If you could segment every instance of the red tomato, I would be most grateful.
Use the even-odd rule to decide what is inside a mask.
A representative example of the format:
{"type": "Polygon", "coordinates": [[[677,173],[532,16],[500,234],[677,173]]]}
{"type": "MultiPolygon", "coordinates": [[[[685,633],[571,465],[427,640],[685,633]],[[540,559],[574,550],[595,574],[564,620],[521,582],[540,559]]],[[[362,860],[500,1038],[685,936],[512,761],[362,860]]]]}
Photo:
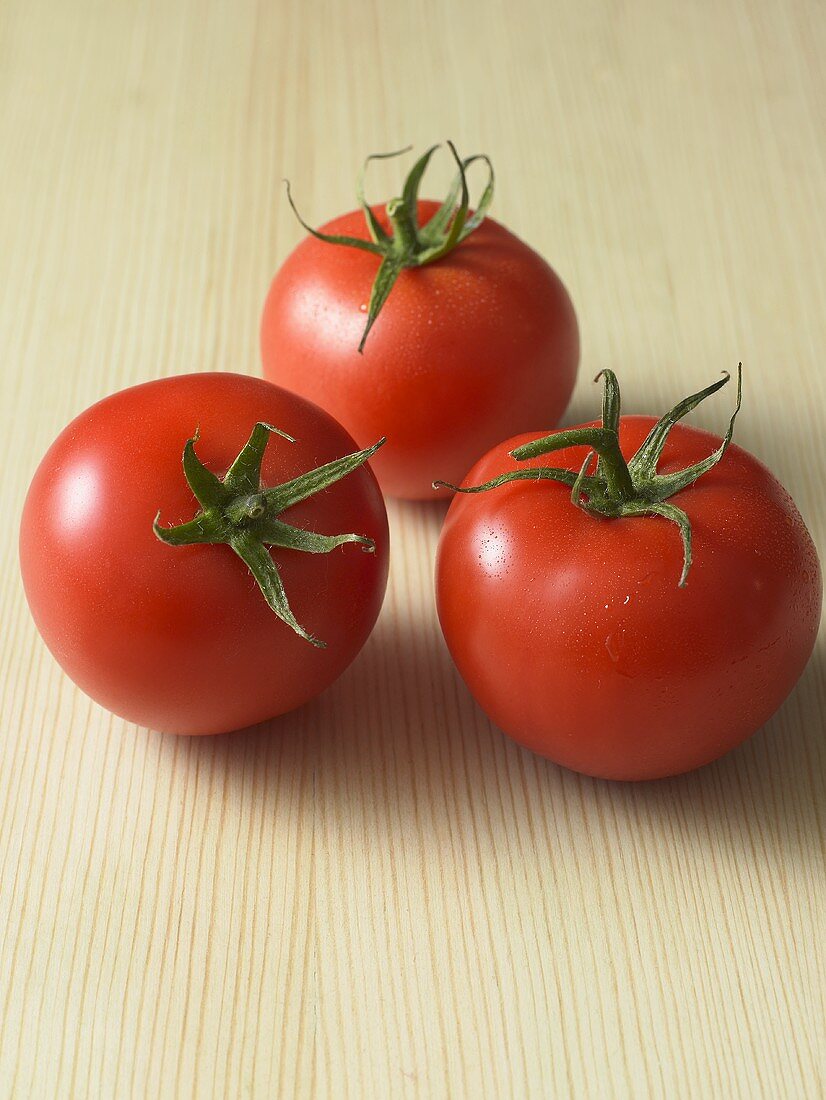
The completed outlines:
{"type": "Polygon", "coordinates": [[[295,444],[273,435],[265,450],[261,475],[263,486],[274,486],[356,449],[350,435],[323,410],[260,379],[231,374],[202,373],[153,381],[112,395],[82,413],[58,437],[37,469],[25,504],[20,537],[20,558],[26,594],[39,631],[61,666],[82,689],[107,708],[135,723],[172,733],[207,734],[240,728],[295,708],[328,687],[354,658],[371,632],[382,602],[388,569],[388,534],[385,507],[374,476],[365,465],[324,491],[288,509],[286,522],[322,533],[357,532],[375,541],[375,553],[364,553],[358,545],[344,545],[325,555],[278,548],[271,552],[298,622],[328,645],[316,649],[273,613],[244,563],[227,545],[168,546],[153,534],[153,519],[160,510],[164,525],[191,520],[199,508],[182,472],[182,448],[199,424],[198,456],[208,469],[223,477],[258,421],[268,422],[296,437],[295,444]]]}
{"type": "MultiPolygon", "coordinates": [[[[636,780],[676,775],[710,762],[742,742],[768,720],[795,685],[813,649],[821,608],[821,576],[814,545],[789,495],[756,458],[732,444],[718,465],[673,497],[693,526],[693,561],[685,587],[678,587],[684,554],[677,526],[658,516],[599,518],[573,506],[570,487],[549,481],[518,481],[470,496],[456,494],[448,512],[438,548],[436,586],[439,617],[449,649],[472,694],[494,722],[519,743],[571,769],[601,778],[636,780]]],[[[702,430],[679,424],[670,432],[658,470],[670,474],[707,457],[721,441],[702,430]]],[[[468,473],[465,485],[478,485],[516,467],[508,452],[537,438],[524,434],[495,447],[468,473]]],[[[655,421],[647,416],[622,417],[618,441],[626,461],[639,448],[655,421]]],[[[553,466],[580,471],[588,448],[573,447],[553,454],[553,466]]],[[[550,464],[541,456],[518,465],[536,468],[550,464]]]]}
{"type": "MultiPolygon", "coordinates": [[[[358,348],[365,324],[367,305],[379,262],[376,256],[306,237],[276,274],[264,306],[260,337],[265,377],[326,407],[363,447],[386,434],[388,442],[372,463],[385,493],[408,499],[432,499],[434,475],[458,482],[478,455],[502,438],[532,426],[539,407],[554,424],[563,414],[573,389],[579,356],[578,328],[571,301],[559,277],[533,249],[488,217],[465,241],[437,262],[401,272],[360,354],[358,348]]],[[[364,216],[359,209],[324,225],[323,232],[367,239],[364,216]]],[[[420,225],[426,223],[440,204],[420,199],[418,207],[420,225]]],[[[390,224],[385,216],[378,218],[386,230],[390,224]]]]}

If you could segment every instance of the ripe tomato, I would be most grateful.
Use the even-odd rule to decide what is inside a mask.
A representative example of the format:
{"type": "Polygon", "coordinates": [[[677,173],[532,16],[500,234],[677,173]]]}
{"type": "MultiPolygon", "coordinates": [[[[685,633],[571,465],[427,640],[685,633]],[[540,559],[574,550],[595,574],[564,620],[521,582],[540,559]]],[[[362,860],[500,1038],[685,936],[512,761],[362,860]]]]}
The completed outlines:
{"type": "MultiPolygon", "coordinates": [[[[62,432],[40,463],[25,503],[20,536],[20,558],[26,593],[37,627],[66,674],[98,702],[131,721],[170,733],[213,734],[253,724],[296,707],[325,689],[355,657],[373,627],[383,599],[388,567],[388,531],[383,499],[369,467],[361,466],[322,492],[299,501],[267,529],[265,542],[293,539],[293,527],[324,533],[359,532],[348,541],[374,540],[375,553],[362,553],[363,546],[343,545],[326,553],[318,540],[302,547],[311,553],[285,548],[265,550],[257,540],[266,493],[258,493],[258,468],[263,446],[262,485],[276,486],[356,449],[348,433],[321,409],[262,380],[239,375],[202,373],[154,381],[114,394],[83,412],[62,432]],[[257,456],[244,449],[250,493],[241,496],[247,511],[235,526],[221,513],[218,536],[232,528],[240,539],[236,551],[221,544],[168,545],[153,533],[153,520],[160,508],[160,524],[192,521],[199,507],[182,471],[183,446],[199,425],[197,449],[188,444],[188,474],[202,499],[226,489],[213,475],[224,476],[260,421],[294,435],[294,443],[256,428],[257,456]],[[277,604],[280,582],[296,621],[294,628],[274,614],[239,554],[246,554],[270,586],[269,597],[277,604]],[[303,627],[327,646],[320,649],[295,631],[303,627]]],[[[157,527],[163,538],[188,538],[187,529],[157,527]]]]}
{"type": "MultiPolygon", "coordinates": [[[[758,460],[734,444],[728,447],[718,462],[668,501],[687,515],[693,530],[693,559],[683,588],[677,583],[686,563],[675,516],[634,514],[608,519],[573,504],[571,486],[594,438],[555,453],[554,465],[567,472],[567,484],[517,479],[474,495],[457,495],[450,506],[438,548],[436,586],[439,617],[450,652],[473,695],[495,723],[522,745],[578,772],[609,779],[650,779],[682,773],[714,760],[743,741],[768,720],[794,686],[812,652],[821,608],[821,575],[813,542],[789,495],[758,460]]],[[[468,472],[465,487],[486,483],[516,468],[510,452],[535,454],[518,462],[525,476],[549,465],[533,435],[522,435],[494,447],[468,472]]],[[[721,441],[698,428],[676,424],[667,436],[656,473],[669,477],[707,457],[721,441]]],[[[626,461],[638,451],[656,422],[647,416],[619,416],[618,390],[615,409],[619,448],[626,461]]],[[[561,443],[577,441],[577,429],[565,433],[561,443]]]]}
{"type": "MultiPolygon", "coordinates": [[[[262,313],[261,344],[264,374],[270,380],[325,406],[351,433],[361,447],[385,434],[389,442],[372,464],[385,493],[407,499],[431,499],[434,473],[458,481],[478,455],[502,438],[531,427],[539,406],[554,424],[562,415],[573,390],[579,357],[578,328],[572,303],[559,277],[534,250],[495,221],[486,217],[462,243],[434,262],[400,270],[360,354],[359,347],[380,259],[375,255],[308,237],[290,254],[274,278],[262,313]]],[[[362,209],[331,220],[321,233],[369,240],[362,209]]],[[[418,200],[411,203],[410,219],[424,228],[440,207],[435,201],[418,200]]],[[[395,200],[375,218],[384,232],[398,219],[401,200],[395,200]]]]}

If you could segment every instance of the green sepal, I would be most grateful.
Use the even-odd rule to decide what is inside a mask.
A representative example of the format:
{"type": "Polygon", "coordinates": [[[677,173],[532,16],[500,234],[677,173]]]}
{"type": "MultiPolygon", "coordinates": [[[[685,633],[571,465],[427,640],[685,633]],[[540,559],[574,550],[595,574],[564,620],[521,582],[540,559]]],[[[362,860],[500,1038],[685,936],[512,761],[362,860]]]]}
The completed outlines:
{"type": "MultiPolygon", "coordinates": [[[[667,475],[656,474],[656,463],[650,473],[657,488],[657,494],[660,500],[670,496],[692,484],[721,460],[732,441],[735,421],[740,410],[742,401],[742,365],[738,365],[736,405],[731,415],[727,429],[719,447],[713,454],[691,466],[667,475]]],[[[723,381],[716,384],[714,392],[728,381],[728,374],[723,381]]]]}
{"type": "Polygon", "coordinates": [[[619,444],[621,398],[619,385],[614,372],[605,369],[596,376],[595,381],[603,380],[602,426],[558,431],[516,448],[509,453],[517,462],[531,459],[574,446],[587,446],[589,451],[578,473],[567,470],[545,467],[509,471],[481,485],[459,487],[440,481],[433,482],[433,489],[447,487],[462,493],[486,492],[515,481],[554,480],[571,486],[571,502],[591,515],[603,518],[655,516],[667,519],[678,527],[683,545],[683,566],[678,584],[685,588],[692,561],[692,531],[689,516],[668,499],[692,484],[719,463],[729,447],[742,400],[742,362],[738,366],[736,404],[720,446],[708,457],[688,467],[670,474],[659,475],[656,467],[671,431],[678,422],[705,399],[725,386],[731,377],[726,371],[722,379],[683,400],[657,422],[633,457],[626,463],[619,444]],[[589,476],[588,469],[596,454],[598,460],[595,474],[589,476]]]}
{"type": "Polygon", "coordinates": [[[529,481],[552,480],[572,486],[577,476],[570,471],[551,467],[541,467],[513,471],[502,474],[487,482],[476,486],[460,486],[447,482],[437,480],[432,483],[432,488],[436,490],[446,488],[454,492],[465,494],[475,494],[491,490],[513,481],[529,481]]]}
{"type": "MultiPolygon", "coordinates": [[[[728,372],[723,372],[723,378],[682,400],[656,423],[639,449],[629,462],[629,469],[639,477],[647,478],[653,476],[670,432],[674,425],[704,400],[718,391],[729,382],[730,376],[728,372]]],[[[741,365],[738,370],[737,404],[732,416],[728,438],[730,439],[734,421],[739,410],[741,399],[741,365]]]]}
{"type": "Polygon", "coordinates": [[[216,515],[203,512],[190,521],[170,528],[163,527],[159,524],[160,512],[158,512],[153,523],[153,531],[160,540],[171,546],[181,546],[199,543],[212,544],[226,541],[227,528],[216,515]]]}
{"type": "MultiPolygon", "coordinates": [[[[597,475],[605,479],[609,493],[618,496],[631,495],[632,489],[630,476],[621,453],[617,431],[609,427],[574,429],[556,432],[520,447],[511,452],[511,456],[520,461],[541,456],[570,447],[586,445],[601,457],[597,475]]],[[[606,388],[610,383],[610,379],[606,378],[606,388]]]]}
{"type": "Polygon", "coordinates": [[[420,230],[419,239],[426,248],[435,248],[444,238],[455,212],[466,183],[465,170],[464,164],[462,170],[456,174],[446,197],[438,209],[420,230]]]}
{"type": "Polygon", "coordinates": [[[229,499],[230,494],[220,479],[200,463],[194,448],[199,436],[199,429],[196,428],[195,434],[185,443],[182,461],[184,473],[187,482],[198,502],[204,508],[219,507],[229,499]]]}
{"type": "Polygon", "coordinates": [[[315,229],[306,222],[299,212],[293,200],[289,181],[285,179],[287,198],[296,217],[304,229],[317,239],[326,243],[341,245],[355,248],[378,255],[383,254],[383,249],[379,243],[345,235],[327,234],[315,229]]]}
{"type": "MultiPolygon", "coordinates": [[[[420,235],[421,240],[430,248],[438,247],[447,229],[458,203],[460,212],[464,203],[467,189],[466,177],[468,169],[476,162],[481,162],[488,168],[488,180],[473,215],[468,218],[466,208],[463,216],[457,243],[461,243],[482,223],[493,200],[495,181],[494,169],[490,158],[483,154],[478,154],[460,161],[452,143],[448,143],[458,164],[458,171],[445,201],[422,229],[420,235]]],[[[430,263],[437,257],[426,249],[424,254],[430,263]]]]}
{"type": "Polygon", "coordinates": [[[239,532],[230,539],[228,544],[248,567],[272,611],[301,637],[318,648],[326,648],[326,644],[306,631],[296,619],[290,607],[278,568],[265,544],[248,532],[239,532]]]}
{"type": "Polygon", "coordinates": [[[263,491],[270,512],[277,515],[291,507],[337,482],[367,462],[387,440],[383,437],[377,443],[370,447],[336,459],[280,485],[263,491]]]}
{"type": "Polygon", "coordinates": [[[367,314],[367,321],[362,333],[358,347],[358,352],[362,353],[369,333],[390,293],[402,269],[401,265],[392,256],[386,256],[381,262],[373,284],[367,314]]]}
{"type": "Polygon", "coordinates": [[[401,197],[406,207],[411,221],[414,226],[418,227],[418,199],[421,182],[425,172],[434,153],[438,149],[438,145],[433,145],[418,159],[409,173],[404,183],[401,197]]]}
{"type": "Polygon", "coordinates": [[[254,493],[260,490],[261,467],[265,451],[271,434],[276,434],[290,443],[297,442],[292,436],[276,427],[260,421],[254,427],[248,441],[239,453],[226,474],[223,483],[231,497],[254,493]]]}
{"type": "Polygon", "coordinates": [[[363,465],[385,443],[384,438],[371,447],[334,460],[272,488],[261,487],[261,467],[268,440],[273,433],[294,444],[293,437],[271,425],[259,421],[223,479],[219,479],[200,462],[195,451],[198,432],[184,445],[182,462],[186,479],[202,509],[192,520],[170,527],[160,526],[160,511],[153,522],[154,533],[165,544],[176,547],[198,544],[226,543],[247,564],[271,610],[300,636],[320,649],[326,644],[307,632],[292,613],[278,568],[269,551],[271,546],[314,554],[328,553],[347,543],[357,543],[367,552],[375,551],[375,542],[366,536],[353,533],[330,535],[305,530],[284,522],[279,516],[296,504],[328,488],[363,465]]]}
{"type": "Polygon", "coordinates": [[[665,501],[660,501],[647,504],[643,503],[636,505],[632,504],[626,505],[622,514],[626,516],[632,516],[657,515],[667,519],[676,524],[680,532],[683,545],[683,566],[677,587],[685,587],[692,560],[692,530],[689,518],[685,511],[674,505],[665,501]]]}
{"type": "Polygon", "coordinates": [[[375,542],[368,537],[353,533],[330,536],[295,527],[275,518],[268,518],[261,523],[260,536],[267,545],[294,549],[313,554],[325,554],[346,543],[357,543],[367,552],[375,552],[375,542]]]}
{"type": "Polygon", "coordinates": [[[364,182],[367,170],[372,161],[377,160],[392,159],[411,151],[412,146],[407,146],[402,149],[386,153],[371,154],[366,157],[357,181],[357,200],[364,214],[371,237],[375,244],[386,245],[390,242],[390,235],[385,231],[365,197],[364,182]]]}
{"type": "Polygon", "coordinates": [[[329,234],[315,229],[304,220],[293,201],[289,183],[285,180],[288,200],[300,224],[317,239],[330,244],[356,248],[380,256],[381,260],[371,291],[365,325],[357,350],[362,353],[368,336],[400,273],[406,268],[419,267],[440,260],[461,243],[482,224],[493,199],[495,179],[491,160],[481,153],[462,160],[451,141],[447,144],[458,170],[446,198],[431,219],[422,227],[418,221],[418,202],[421,183],[438,145],[432,146],[416,161],[405,180],[400,197],[390,200],[384,205],[393,232],[386,231],[365,198],[364,179],[369,164],[375,160],[393,158],[409,151],[410,147],[389,153],[370,154],[366,159],[357,181],[357,199],[366,221],[370,240],[345,235],[329,234]],[[488,178],[475,212],[469,217],[469,193],[466,171],[477,162],[481,162],[488,168],[488,178]]]}

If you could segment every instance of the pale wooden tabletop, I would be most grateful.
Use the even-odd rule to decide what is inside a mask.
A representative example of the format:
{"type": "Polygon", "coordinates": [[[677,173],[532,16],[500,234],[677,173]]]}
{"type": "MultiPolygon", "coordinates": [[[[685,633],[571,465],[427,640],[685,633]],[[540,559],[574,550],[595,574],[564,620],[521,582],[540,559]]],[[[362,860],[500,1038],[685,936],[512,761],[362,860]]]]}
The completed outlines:
{"type": "MultiPolygon", "coordinates": [[[[571,288],[583,331],[583,367],[568,420],[589,416],[599,397],[589,380],[604,365],[620,371],[628,410],[655,412],[744,360],[746,395],[736,434],[789,486],[821,549],[825,548],[826,150],[826,9],[819,0],[595,3],[282,0],[4,0],[0,6],[0,272],[2,573],[0,812],[0,1094],[24,1097],[814,1097],[823,1094],[826,647],[822,640],[795,694],[762,732],[728,759],[682,779],[633,787],[581,779],[514,747],[479,712],[451,666],[435,620],[431,577],[440,506],[392,506],[392,578],[383,617],[361,658],[327,694],[295,715],[238,735],[197,741],[163,736],[118,721],[73,689],[39,641],[24,602],[16,562],[16,522],[29,477],[46,446],[71,417],[103,394],[145,379],[192,369],[258,371],[258,316],[271,273],[301,236],[279,183],[288,174],[307,214],[317,222],[353,206],[353,179],[364,153],[453,137],[464,152],[488,151],[499,170],[494,214],[546,255],[571,288]]],[[[719,429],[729,410],[726,394],[698,420],[719,429]]],[[[391,195],[397,168],[381,167],[371,193],[391,195]]]]}

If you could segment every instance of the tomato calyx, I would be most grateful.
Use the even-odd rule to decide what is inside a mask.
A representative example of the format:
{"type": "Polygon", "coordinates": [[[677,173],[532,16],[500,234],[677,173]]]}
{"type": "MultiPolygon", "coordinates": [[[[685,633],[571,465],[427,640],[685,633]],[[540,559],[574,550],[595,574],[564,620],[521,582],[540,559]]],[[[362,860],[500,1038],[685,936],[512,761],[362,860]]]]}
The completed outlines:
{"type": "Polygon", "coordinates": [[[292,526],[281,519],[281,513],[330,486],[362,466],[386,442],[383,438],[373,446],[332,461],[271,488],[261,486],[261,465],[270,435],[275,434],[292,443],[296,442],[292,436],[267,423],[257,422],[246,443],[223,478],[219,478],[202,464],[195,451],[199,431],[185,443],[182,460],[184,475],[201,508],[192,520],[172,527],[160,526],[160,510],[153,523],[154,534],[164,543],[177,547],[201,543],[228,545],[247,565],[272,611],[301,637],[318,648],[326,648],[326,643],[308,633],[296,619],[291,609],[278,568],[267,548],[272,546],[315,554],[327,553],[346,543],[358,543],[366,553],[375,551],[374,540],[358,534],[325,535],[292,526]]]}
{"type": "Polygon", "coordinates": [[[422,178],[438,145],[432,146],[416,161],[405,180],[401,196],[387,201],[385,208],[393,232],[386,231],[365,199],[363,178],[371,161],[396,157],[410,151],[411,146],[392,152],[367,156],[357,182],[357,199],[365,217],[370,239],[323,233],[304,221],[292,198],[289,181],[285,181],[288,200],[301,225],[314,237],[327,243],[360,249],[378,256],[381,260],[373,285],[367,310],[367,320],[357,350],[362,353],[369,333],[402,270],[438,261],[460,244],[483,222],[493,198],[494,172],[490,159],[484,153],[461,159],[452,141],[446,143],[457,165],[457,172],[446,198],[434,215],[421,227],[418,221],[418,197],[422,178]],[[488,180],[474,213],[470,213],[467,170],[476,161],[482,161],[488,168],[488,180]]]}
{"type": "Polygon", "coordinates": [[[671,474],[658,474],[657,465],[672,428],[701,402],[725,386],[731,377],[727,371],[720,380],[682,400],[656,423],[634,456],[626,462],[619,445],[620,391],[616,376],[612,370],[602,370],[593,381],[603,380],[602,426],[558,431],[517,448],[509,453],[517,462],[535,458],[566,448],[585,445],[589,451],[578,473],[553,467],[525,468],[504,473],[481,485],[463,487],[440,481],[433,481],[433,489],[444,488],[467,494],[485,492],[511,482],[551,480],[570,486],[572,503],[590,515],[603,518],[658,516],[675,523],[679,529],[683,546],[683,566],[678,587],[685,587],[692,560],[692,530],[688,514],[669,500],[710,470],[722,459],[732,439],[735,421],[741,407],[742,389],[742,364],[738,364],[736,405],[720,445],[709,457],[671,474]],[[596,456],[597,464],[593,475],[589,471],[596,456]]]}

